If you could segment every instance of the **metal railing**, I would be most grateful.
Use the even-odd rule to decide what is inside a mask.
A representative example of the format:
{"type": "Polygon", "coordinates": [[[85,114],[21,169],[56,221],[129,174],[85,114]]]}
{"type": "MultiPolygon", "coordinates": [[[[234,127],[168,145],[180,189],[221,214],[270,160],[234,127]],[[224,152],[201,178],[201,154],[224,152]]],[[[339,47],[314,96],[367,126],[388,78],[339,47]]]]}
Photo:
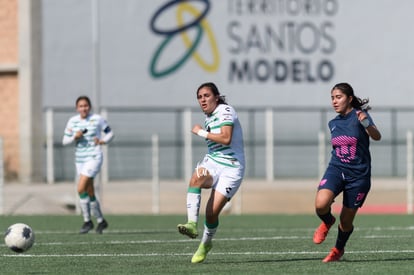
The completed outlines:
{"type": "MultiPolygon", "coordinates": [[[[204,141],[189,133],[193,123],[203,123],[204,117],[198,108],[127,108],[105,107],[99,112],[108,119],[115,133],[115,141],[108,146],[102,174],[102,181],[129,179],[148,179],[153,176],[152,167],[153,135],[158,137],[159,168],[159,178],[188,179],[197,161],[202,157],[206,150],[204,141]]],[[[246,177],[272,180],[276,177],[318,177],[324,169],[330,153],[329,146],[329,134],[326,123],[336,115],[330,108],[304,107],[274,107],[250,108],[236,107],[244,131],[246,158],[246,177]]],[[[382,108],[374,108],[371,113],[383,136],[382,141],[370,143],[373,156],[373,175],[388,177],[404,177],[406,173],[406,132],[411,130],[411,119],[414,115],[414,108],[382,108]]],[[[46,178],[49,183],[71,179],[74,175],[73,148],[62,148],[61,141],[66,121],[74,112],[73,108],[45,108],[46,132],[46,178]]]]}

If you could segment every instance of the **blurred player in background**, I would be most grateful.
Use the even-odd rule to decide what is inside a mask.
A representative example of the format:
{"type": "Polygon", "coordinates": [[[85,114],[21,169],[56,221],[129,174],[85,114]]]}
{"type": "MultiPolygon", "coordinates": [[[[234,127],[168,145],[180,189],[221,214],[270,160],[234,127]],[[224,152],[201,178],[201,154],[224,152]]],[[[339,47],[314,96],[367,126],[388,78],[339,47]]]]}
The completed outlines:
{"type": "Polygon", "coordinates": [[[86,96],[79,96],[76,101],[76,109],[79,114],[70,118],[64,131],[63,141],[63,145],[67,145],[74,142],[76,146],[75,161],[78,180],[77,188],[80,199],[80,207],[82,212],[84,223],[80,231],[81,234],[87,233],[95,227],[91,219],[91,212],[96,217],[98,225],[95,232],[101,234],[104,229],[108,227],[108,223],[103,217],[99,202],[95,196],[94,185],[94,177],[99,173],[103,160],[103,155],[101,145],[107,144],[113,137],[113,133],[106,121],[99,115],[91,113],[91,104],[90,99],[86,96]],[[104,134],[102,137],[102,131],[104,134]]]}
{"type": "Polygon", "coordinates": [[[207,254],[212,248],[212,239],[215,234],[219,224],[219,214],[228,201],[232,198],[238,189],[243,179],[245,168],[244,147],[242,129],[236,112],[233,107],[227,104],[214,83],[204,83],[197,90],[197,99],[201,109],[206,114],[204,128],[196,123],[191,132],[205,139],[207,143],[208,151],[204,158],[197,166],[190,180],[187,195],[187,223],[177,225],[179,232],[192,238],[198,237],[198,226],[199,212],[201,197],[201,189],[212,189],[209,199],[206,206],[206,219],[204,225],[204,230],[201,242],[191,261],[193,263],[199,263],[204,261],[207,254]]]}
{"type": "Polygon", "coordinates": [[[316,213],[322,222],[315,232],[313,238],[314,243],[319,244],[325,240],[329,230],[336,220],[331,211],[331,206],[337,196],[343,191],[343,204],[340,216],[340,221],[338,227],[338,233],[335,246],[323,260],[323,262],[339,261],[344,253],[344,248],[349,238],[353,231],[353,222],[358,209],[363,205],[371,186],[371,158],[369,149],[370,137],[374,140],[381,140],[381,135],[367,111],[371,108],[368,105],[368,99],[362,100],[354,95],[353,88],[347,83],[339,83],[334,86],[331,91],[331,99],[333,108],[338,115],[328,123],[331,134],[332,153],[330,162],[322,179],[318,187],[315,202],[316,213]]]}

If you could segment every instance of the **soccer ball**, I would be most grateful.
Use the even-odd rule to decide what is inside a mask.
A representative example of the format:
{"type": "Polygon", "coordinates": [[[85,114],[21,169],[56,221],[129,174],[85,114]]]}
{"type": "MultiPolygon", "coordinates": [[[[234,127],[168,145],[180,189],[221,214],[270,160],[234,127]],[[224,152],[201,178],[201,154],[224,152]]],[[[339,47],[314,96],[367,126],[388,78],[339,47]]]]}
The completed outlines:
{"type": "Polygon", "coordinates": [[[31,248],[34,243],[35,239],[34,233],[31,227],[23,223],[17,223],[10,226],[5,233],[5,243],[9,248],[15,252],[20,253],[24,252],[31,248]]]}

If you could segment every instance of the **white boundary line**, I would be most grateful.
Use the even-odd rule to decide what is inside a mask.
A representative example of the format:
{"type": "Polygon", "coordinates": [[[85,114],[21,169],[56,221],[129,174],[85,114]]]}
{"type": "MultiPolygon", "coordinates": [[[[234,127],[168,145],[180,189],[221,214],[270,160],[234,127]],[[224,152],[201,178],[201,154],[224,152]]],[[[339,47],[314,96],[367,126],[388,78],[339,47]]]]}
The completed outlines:
{"type": "MultiPolygon", "coordinates": [[[[393,226],[387,227],[371,227],[367,228],[363,227],[364,228],[355,227],[353,232],[376,231],[414,231],[414,226],[407,226],[403,227],[393,226]]],[[[104,231],[112,234],[116,233],[121,234],[127,234],[127,233],[131,234],[136,233],[136,234],[149,232],[154,233],[162,233],[177,232],[177,229],[158,230],[154,229],[147,229],[125,230],[109,230],[104,231]]],[[[316,227],[310,228],[273,228],[275,229],[270,228],[260,229],[254,230],[257,232],[290,232],[288,233],[297,232],[311,232],[313,233],[316,227]]],[[[37,234],[79,234],[72,230],[55,230],[51,231],[47,230],[38,230],[40,231],[35,230],[36,235],[37,234]]],[[[236,233],[237,232],[245,232],[245,229],[235,229],[221,228],[219,232],[232,232],[236,233]]]]}
{"type": "MultiPolygon", "coordinates": [[[[130,253],[129,254],[117,253],[110,254],[106,253],[102,254],[98,253],[99,254],[6,254],[0,255],[0,257],[23,257],[34,258],[57,257],[122,257],[163,257],[190,256],[194,253],[130,253]]],[[[264,251],[260,252],[213,252],[209,255],[273,255],[313,255],[326,254],[326,251],[291,251],[281,252],[264,251]]],[[[414,250],[373,250],[371,251],[346,251],[346,254],[375,254],[379,253],[386,254],[409,253],[414,253],[414,250]]]]}
{"type": "MultiPolygon", "coordinates": [[[[123,241],[119,240],[105,241],[106,240],[100,241],[60,242],[47,242],[49,243],[42,242],[34,244],[37,246],[52,246],[75,245],[114,245],[137,244],[151,244],[174,243],[197,243],[200,241],[196,239],[170,240],[157,240],[139,240],[123,241]]],[[[275,236],[271,237],[250,237],[228,238],[215,238],[214,241],[221,242],[230,241],[228,242],[236,241],[258,241],[281,240],[293,240],[310,239],[310,236],[275,236]]],[[[397,235],[393,236],[389,235],[380,235],[360,236],[357,238],[368,239],[384,239],[411,238],[413,235],[408,234],[406,235],[397,235]]],[[[5,247],[5,244],[1,244],[0,247],[5,247]]]]}
{"type": "MultiPolygon", "coordinates": [[[[192,253],[125,253],[118,253],[64,254],[32,254],[24,253],[22,254],[0,254],[0,257],[30,257],[34,258],[53,257],[160,257],[191,256],[192,253]]],[[[198,243],[199,240],[186,239],[180,240],[176,239],[168,240],[153,239],[153,240],[111,241],[92,241],[70,242],[62,242],[36,243],[35,246],[52,246],[75,245],[114,245],[133,244],[186,243],[198,243]]],[[[313,255],[326,254],[326,251],[258,251],[254,252],[212,252],[211,255],[313,255]]],[[[304,239],[309,239],[310,237],[306,235],[298,236],[280,236],[258,237],[221,238],[215,238],[215,241],[258,241],[304,239]]],[[[382,250],[360,251],[346,251],[347,254],[370,254],[381,253],[385,254],[408,253],[414,253],[414,250],[382,250]]],[[[411,238],[413,234],[395,235],[379,235],[371,234],[364,236],[358,236],[358,238],[364,239],[382,239],[411,238]]],[[[387,231],[414,230],[413,226],[407,227],[399,227],[367,228],[360,231],[387,231]]],[[[71,231],[40,231],[35,234],[75,234],[71,231]]],[[[148,232],[148,230],[124,231],[107,231],[111,233],[137,233],[148,232]]],[[[3,243],[0,247],[6,247],[3,243]]],[[[267,232],[271,232],[271,230],[264,230],[267,232]]],[[[280,231],[279,229],[274,231],[280,231]]]]}

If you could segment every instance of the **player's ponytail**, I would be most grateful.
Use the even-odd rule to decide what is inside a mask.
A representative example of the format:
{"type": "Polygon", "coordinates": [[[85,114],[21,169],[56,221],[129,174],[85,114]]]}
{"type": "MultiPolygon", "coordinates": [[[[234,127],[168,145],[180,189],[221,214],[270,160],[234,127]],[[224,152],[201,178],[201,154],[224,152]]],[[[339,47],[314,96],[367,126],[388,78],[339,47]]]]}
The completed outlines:
{"type": "Polygon", "coordinates": [[[354,91],[351,85],[347,83],[338,83],[332,88],[332,92],[335,89],[341,90],[347,97],[352,97],[351,106],[356,109],[359,110],[367,111],[371,109],[371,107],[367,104],[369,103],[369,99],[368,98],[362,99],[356,96],[355,97],[354,91]]]}
{"type": "Polygon", "coordinates": [[[371,109],[371,108],[368,104],[369,100],[368,98],[362,99],[355,96],[354,95],[354,100],[352,100],[358,102],[354,104],[353,105],[351,101],[351,103],[354,108],[359,109],[363,111],[367,111],[371,109]]]}

